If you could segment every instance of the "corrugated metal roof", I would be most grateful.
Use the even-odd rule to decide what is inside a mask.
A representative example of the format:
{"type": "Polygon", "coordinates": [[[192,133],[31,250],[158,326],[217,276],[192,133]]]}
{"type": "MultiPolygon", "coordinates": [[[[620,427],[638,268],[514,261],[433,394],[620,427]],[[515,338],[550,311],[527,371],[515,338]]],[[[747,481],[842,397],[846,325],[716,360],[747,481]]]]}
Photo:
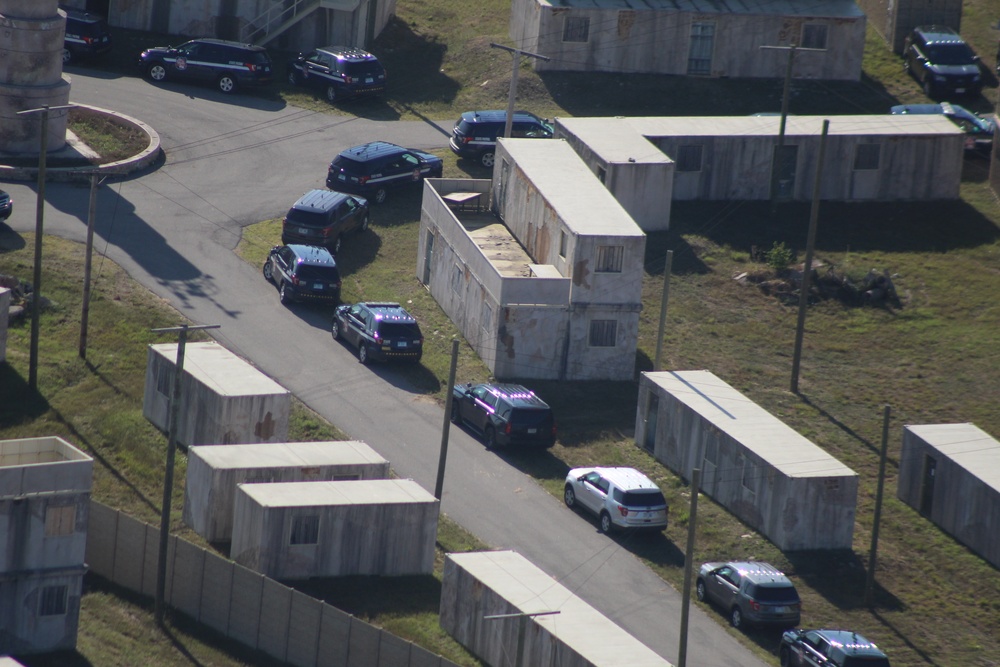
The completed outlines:
{"type": "Polygon", "coordinates": [[[200,458],[213,468],[220,469],[244,469],[299,466],[377,464],[388,462],[364,442],[358,441],[324,441],[314,442],[213,445],[193,446],[189,448],[189,456],[200,458]]]}
{"type": "Polygon", "coordinates": [[[609,237],[644,237],[644,233],[620,204],[602,184],[565,140],[509,139],[501,138],[497,141],[504,147],[564,223],[576,234],[609,237]]]}
{"type": "Polygon", "coordinates": [[[241,484],[237,487],[263,507],[314,507],[355,505],[428,503],[437,502],[434,496],[413,480],[392,479],[388,480],[314,481],[255,484],[241,484]]]}
{"type": "Polygon", "coordinates": [[[520,612],[529,613],[558,610],[558,614],[534,617],[532,621],[543,627],[595,666],[627,665],[631,667],[670,667],[670,663],[574,594],[521,555],[513,551],[452,553],[446,556],[471,575],[514,605],[520,612]]]}
{"type": "Polygon", "coordinates": [[[853,0],[537,0],[538,4],[543,7],[601,10],[668,11],[707,14],[713,13],[724,14],[768,15],[820,17],[861,18],[864,14],[853,0]]]}
{"type": "MultiPolygon", "coordinates": [[[[273,394],[285,395],[289,392],[265,374],[221,345],[213,342],[198,342],[185,344],[184,371],[222,396],[247,396],[273,394]]],[[[177,343],[150,344],[151,349],[174,364],[177,356],[177,343]]]]}
{"type": "Polygon", "coordinates": [[[716,376],[708,371],[687,371],[645,372],[641,374],[696,412],[764,460],[789,477],[830,477],[857,476],[851,469],[716,376]]]}
{"type": "Polygon", "coordinates": [[[1000,491],[1000,442],[972,423],[960,423],[956,424],[908,425],[903,428],[911,431],[943,455],[956,463],[996,491],[1000,491]]]}

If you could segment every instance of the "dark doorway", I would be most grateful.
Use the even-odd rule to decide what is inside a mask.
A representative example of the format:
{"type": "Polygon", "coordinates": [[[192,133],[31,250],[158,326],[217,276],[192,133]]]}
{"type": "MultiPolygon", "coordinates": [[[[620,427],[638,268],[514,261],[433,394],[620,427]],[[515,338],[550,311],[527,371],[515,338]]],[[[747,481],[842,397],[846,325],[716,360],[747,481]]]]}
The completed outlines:
{"type": "Polygon", "coordinates": [[[919,510],[924,517],[930,517],[933,506],[934,487],[936,470],[936,460],[928,455],[925,458],[919,510]]]}
{"type": "Polygon", "coordinates": [[[85,10],[90,13],[92,13],[103,17],[107,19],[110,5],[110,0],[86,0],[85,10]]]}

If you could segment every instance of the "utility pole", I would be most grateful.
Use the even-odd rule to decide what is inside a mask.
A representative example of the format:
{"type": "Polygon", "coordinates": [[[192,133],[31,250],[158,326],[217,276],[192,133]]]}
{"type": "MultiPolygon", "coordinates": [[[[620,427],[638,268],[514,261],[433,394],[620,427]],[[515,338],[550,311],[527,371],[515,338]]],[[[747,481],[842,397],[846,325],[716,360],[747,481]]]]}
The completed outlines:
{"type": "Polygon", "coordinates": [[[88,213],[88,224],[86,244],[84,283],[79,350],[79,358],[86,359],[87,340],[88,334],[89,306],[91,291],[91,279],[93,240],[96,212],[96,196],[98,181],[98,173],[95,169],[91,174],[90,195],[88,213]]]}
{"type": "Polygon", "coordinates": [[[459,347],[459,342],[456,338],[452,343],[452,354],[446,396],[439,461],[434,495],[436,499],[441,500],[443,491],[443,486],[450,430],[450,420],[453,402],[453,397],[459,347]]]}
{"type": "Polygon", "coordinates": [[[882,438],[878,479],[873,528],[865,590],[865,604],[869,607],[873,606],[873,592],[877,559],[877,552],[884,483],[884,479],[887,455],[888,437],[890,414],[890,405],[884,405],[882,438]]]}
{"type": "Polygon", "coordinates": [[[800,364],[802,344],[810,284],[812,264],[818,220],[818,215],[822,172],[829,125],[829,120],[824,120],[818,155],[811,210],[807,239],[807,248],[800,290],[799,310],[796,331],[790,392],[798,394],[798,379],[800,364]]]}
{"type": "Polygon", "coordinates": [[[511,53],[513,62],[512,76],[510,85],[504,132],[504,138],[510,138],[516,98],[519,74],[520,58],[522,55],[548,62],[550,58],[542,55],[533,53],[494,43],[490,43],[490,47],[501,49],[511,53]]]}
{"type": "Polygon", "coordinates": [[[46,158],[48,146],[48,123],[50,110],[58,110],[71,108],[77,105],[66,105],[54,106],[44,105],[43,107],[19,111],[17,115],[41,113],[40,142],[37,183],[36,218],[35,233],[31,331],[29,359],[29,386],[33,389],[37,389],[38,353],[40,326],[41,294],[41,274],[43,227],[46,172],[46,158]]]}
{"type": "Polygon", "coordinates": [[[155,595],[155,619],[158,626],[163,626],[165,601],[166,563],[167,557],[176,443],[176,435],[181,391],[185,348],[188,331],[220,328],[220,325],[202,325],[190,326],[185,324],[178,327],[152,329],[153,333],[178,333],[178,343],[172,394],[170,405],[168,425],[168,444],[163,496],[157,569],[157,579],[155,595]]]}
{"type": "Polygon", "coordinates": [[[684,585],[682,591],[682,600],[678,662],[678,667],[686,667],[688,626],[689,622],[690,593],[693,565],[693,556],[696,533],[697,500],[699,492],[701,471],[698,467],[692,470],[690,511],[688,520],[689,526],[685,560],[685,568],[684,585]]]}
{"type": "Polygon", "coordinates": [[[790,101],[790,87],[792,79],[793,63],[796,52],[825,52],[827,49],[803,48],[799,47],[794,42],[789,46],[777,46],[765,45],[760,47],[761,49],[784,50],[788,52],[788,56],[784,80],[778,141],[772,161],[771,182],[771,200],[772,214],[774,213],[778,197],[779,176],[785,163],[784,150],[784,142],[788,112],[790,101]]]}
{"type": "Polygon", "coordinates": [[[546,611],[544,612],[531,612],[493,615],[483,616],[484,620],[494,620],[512,618],[518,618],[519,620],[517,640],[514,658],[514,667],[523,667],[523,653],[524,637],[526,633],[527,618],[532,617],[559,614],[561,611],[546,611]]]}
{"type": "Polygon", "coordinates": [[[668,250],[666,256],[664,272],[664,278],[661,302],[661,307],[655,356],[654,365],[654,371],[661,371],[661,356],[668,302],[670,276],[672,271],[672,264],[673,250],[668,250]]]}

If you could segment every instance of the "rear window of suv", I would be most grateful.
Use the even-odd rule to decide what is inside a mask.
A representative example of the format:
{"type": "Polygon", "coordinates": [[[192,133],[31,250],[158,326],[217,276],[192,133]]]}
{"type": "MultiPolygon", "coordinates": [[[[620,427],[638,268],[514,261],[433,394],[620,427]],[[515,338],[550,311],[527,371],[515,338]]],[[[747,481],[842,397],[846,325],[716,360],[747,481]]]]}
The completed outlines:
{"type": "Polygon", "coordinates": [[[384,69],[378,61],[372,60],[367,60],[363,61],[344,61],[343,66],[343,72],[353,77],[368,76],[373,76],[377,77],[383,73],[384,69]]]}
{"type": "Polygon", "coordinates": [[[329,282],[336,282],[340,281],[339,271],[336,267],[330,266],[321,266],[300,264],[296,273],[299,279],[304,281],[313,280],[319,280],[329,282]]]}
{"type": "Polygon", "coordinates": [[[366,175],[367,171],[364,163],[351,159],[342,155],[338,155],[333,161],[333,167],[337,168],[348,174],[355,175],[366,175]]]}
{"type": "Polygon", "coordinates": [[[500,130],[504,126],[493,123],[471,123],[465,120],[461,120],[458,124],[458,132],[463,135],[486,136],[496,137],[500,130]]]}
{"type": "Polygon", "coordinates": [[[794,586],[752,586],[750,593],[752,597],[758,601],[780,603],[780,602],[795,603],[799,602],[799,597],[794,586]]]}
{"type": "Polygon", "coordinates": [[[378,325],[378,332],[381,337],[389,339],[406,338],[418,338],[422,336],[418,325],[396,322],[383,322],[378,325]]]}
{"type": "Polygon", "coordinates": [[[622,493],[622,497],[619,502],[628,507],[652,507],[666,505],[666,500],[660,491],[656,490],[641,491],[637,490],[633,491],[627,491],[622,493]]]}
{"type": "Polygon", "coordinates": [[[299,209],[293,208],[289,210],[286,216],[287,221],[299,225],[314,227],[325,227],[328,223],[328,217],[325,213],[321,213],[313,211],[306,211],[299,209]]]}
{"type": "Polygon", "coordinates": [[[552,414],[550,410],[515,408],[511,410],[509,421],[513,424],[520,426],[532,427],[537,426],[549,426],[552,422],[552,414]]]}

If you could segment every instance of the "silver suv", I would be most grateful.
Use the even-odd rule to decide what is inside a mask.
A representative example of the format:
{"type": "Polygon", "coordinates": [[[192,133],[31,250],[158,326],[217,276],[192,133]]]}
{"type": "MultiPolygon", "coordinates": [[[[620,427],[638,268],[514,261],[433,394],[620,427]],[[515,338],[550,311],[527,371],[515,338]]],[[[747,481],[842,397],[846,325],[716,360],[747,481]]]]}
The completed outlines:
{"type": "Polygon", "coordinates": [[[775,625],[783,627],[794,627],[800,623],[801,601],[793,583],[780,570],[765,562],[737,562],[724,563],[714,562],[706,563],[701,566],[696,584],[696,594],[699,601],[714,602],[727,612],[732,626],[738,628],[744,625],[775,625]]]}
{"type": "Polygon", "coordinates": [[[626,529],[650,529],[663,530],[667,527],[668,505],[661,491],[646,475],[635,469],[620,467],[608,468],[595,467],[571,469],[567,476],[564,489],[564,502],[570,508],[581,507],[598,516],[601,532],[608,533],[617,528],[626,529]]]}

